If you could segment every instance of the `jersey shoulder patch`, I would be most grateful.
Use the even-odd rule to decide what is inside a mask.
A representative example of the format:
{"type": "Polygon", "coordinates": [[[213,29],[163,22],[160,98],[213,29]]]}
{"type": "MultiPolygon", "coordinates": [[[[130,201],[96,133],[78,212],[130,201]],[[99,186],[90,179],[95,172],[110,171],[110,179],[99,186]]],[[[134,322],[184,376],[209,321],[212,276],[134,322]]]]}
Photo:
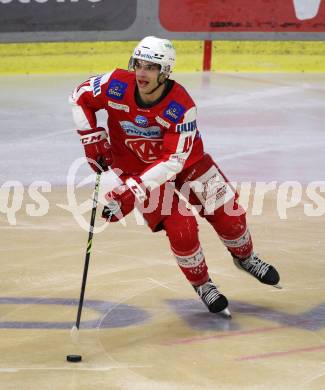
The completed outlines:
{"type": "Polygon", "coordinates": [[[185,111],[185,107],[181,104],[177,102],[174,100],[172,100],[168,105],[164,112],[163,113],[163,117],[164,117],[171,121],[175,123],[178,123],[182,117],[185,111]]]}
{"type": "Polygon", "coordinates": [[[112,79],[111,79],[108,85],[106,92],[106,96],[117,100],[122,100],[125,94],[128,84],[120,80],[114,78],[112,79]]]}
{"type": "Polygon", "coordinates": [[[161,116],[171,122],[175,124],[180,123],[183,117],[195,104],[191,97],[184,88],[184,87],[175,81],[173,87],[169,95],[170,100],[167,106],[163,112],[161,116]]]}
{"type": "Polygon", "coordinates": [[[106,91],[106,96],[115,100],[122,100],[124,97],[128,87],[130,83],[132,83],[135,79],[135,77],[134,72],[130,72],[125,70],[120,69],[116,69],[111,75],[106,91]]]}

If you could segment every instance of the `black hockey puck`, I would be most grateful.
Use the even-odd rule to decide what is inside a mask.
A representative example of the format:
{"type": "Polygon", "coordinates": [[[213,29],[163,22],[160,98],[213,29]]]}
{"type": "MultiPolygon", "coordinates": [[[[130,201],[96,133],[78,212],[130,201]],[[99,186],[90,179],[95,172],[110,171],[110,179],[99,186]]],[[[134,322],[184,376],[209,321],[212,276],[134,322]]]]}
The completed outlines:
{"type": "Polygon", "coordinates": [[[76,363],[81,361],[82,360],[82,356],[80,355],[67,355],[66,359],[68,362],[72,362],[76,363]]]}

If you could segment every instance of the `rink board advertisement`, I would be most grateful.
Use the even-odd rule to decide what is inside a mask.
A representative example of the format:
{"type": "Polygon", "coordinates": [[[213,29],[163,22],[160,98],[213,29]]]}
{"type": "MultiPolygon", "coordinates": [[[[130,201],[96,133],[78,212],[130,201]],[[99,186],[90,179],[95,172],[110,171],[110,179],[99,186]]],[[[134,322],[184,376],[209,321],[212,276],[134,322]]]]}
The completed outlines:
{"type": "Polygon", "coordinates": [[[249,0],[191,0],[178,0],[177,7],[174,7],[174,0],[160,0],[159,9],[160,21],[163,27],[169,31],[178,32],[237,32],[325,32],[325,0],[249,0]]]}
{"type": "Polygon", "coordinates": [[[128,29],[132,24],[136,18],[137,0],[121,0],[117,1],[97,0],[0,0],[0,32],[26,32],[49,31],[118,31],[128,29]]]}
{"type": "Polygon", "coordinates": [[[138,40],[148,35],[163,36],[169,39],[206,40],[325,40],[325,0],[176,0],[35,0],[0,0],[0,42],[8,42],[95,41],[121,41],[138,40]]]}

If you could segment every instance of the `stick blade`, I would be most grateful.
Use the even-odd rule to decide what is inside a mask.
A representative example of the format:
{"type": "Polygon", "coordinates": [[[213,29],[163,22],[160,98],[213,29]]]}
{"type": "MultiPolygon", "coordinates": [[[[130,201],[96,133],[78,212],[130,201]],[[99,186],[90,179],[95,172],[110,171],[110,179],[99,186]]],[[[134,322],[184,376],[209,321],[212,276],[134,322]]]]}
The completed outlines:
{"type": "Polygon", "coordinates": [[[76,325],[74,325],[71,330],[70,333],[71,338],[73,342],[73,343],[78,344],[79,344],[79,330],[76,325]]]}
{"type": "Polygon", "coordinates": [[[225,309],[220,312],[219,312],[221,316],[227,319],[231,319],[232,317],[230,310],[227,308],[225,308],[225,309]]]}

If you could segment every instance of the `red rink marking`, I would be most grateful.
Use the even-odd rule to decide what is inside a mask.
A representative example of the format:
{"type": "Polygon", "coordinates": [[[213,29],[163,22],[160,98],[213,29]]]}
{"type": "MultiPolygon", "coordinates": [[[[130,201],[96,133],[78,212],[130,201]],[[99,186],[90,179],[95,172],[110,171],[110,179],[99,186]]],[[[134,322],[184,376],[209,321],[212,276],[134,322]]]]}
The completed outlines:
{"type": "Polygon", "coordinates": [[[197,337],[182,339],[174,340],[161,343],[161,345],[170,345],[189,344],[197,342],[205,341],[210,340],[227,338],[231,337],[235,337],[243,335],[262,333],[272,332],[273,331],[280,330],[291,327],[289,326],[283,325],[285,326],[279,326],[260,328],[244,331],[235,331],[222,334],[215,335],[202,337],[197,337]]]}
{"type": "Polygon", "coordinates": [[[325,350],[325,345],[321,345],[323,346],[318,346],[305,348],[301,348],[284,351],[274,352],[269,353],[265,354],[253,355],[248,356],[244,356],[234,359],[237,361],[257,360],[281,356],[286,356],[292,354],[302,353],[307,352],[313,352],[323,350],[325,350]]]}

